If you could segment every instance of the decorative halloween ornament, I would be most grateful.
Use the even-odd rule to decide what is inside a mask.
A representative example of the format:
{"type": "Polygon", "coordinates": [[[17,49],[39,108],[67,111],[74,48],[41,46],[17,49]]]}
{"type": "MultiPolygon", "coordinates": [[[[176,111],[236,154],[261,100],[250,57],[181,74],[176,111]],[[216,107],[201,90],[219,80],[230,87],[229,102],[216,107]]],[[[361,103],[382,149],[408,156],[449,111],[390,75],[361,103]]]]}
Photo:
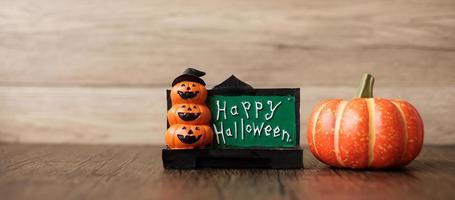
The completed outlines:
{"type": "Polygon", "coordinates": [[[212,130],[209,126],[205,125],[195,125],[181,124],[177,124],[171,126],[167,131],[165,137],[166,143],[169,148],[174,149],[190,149],[208,146],[212,143],[213,138],[213,134],[212,130]]]}
{"type": "Polygon", "coordinates": [[[167,106],[167,122],[168,128],[164,136],[167,147],[162,150],[163,168],[168,169],[230,168],[261,168],[284,169],[303,169],[303,151],[299,144],[300,140],[300,88],[264,88],[256,89],[232,75],[227,79],[210,90],[205,89],[205,84],[200,77],[206,73],[190,68],[172,82],[173,90],[166,90],[167,106]]]}
{"type": "Polygon", "coordinates": [[[213,136],[213,132],[210,126],[211,114],[210,110],[205,104],[207,96],[207,91],[205,87],[205,82],[200,77],[205,75],[206,73],[192,68],[187,68],[184,72],[173,81],[170,96],[172,105],[167,114],[168,123],[170,126],[165,135],[165,139],[168,149],[191,149],[205,147],[212,144],[213,136]]]}
{"type": "Polygon", "coordinates": [[[192,103],[195,104],[204,104],[207,97],[207,90],[205,87],[205,83],[200,77],[204,76],[206,73],[192,68],[187,68],[183,73],[183,74],[178,77],[173,81],[172,85],[171,94],[171,98],[172,104],[192,103]]]}
{"type": "Polygon", "coordinates": [[[336,167],[356,169],[381,169],[399,167],[406,165],[416,158],[422,148],[424,131],[423,122],[417,110],[408,102],[401,100],[373,98],[373,91],[374,77],[367,73],[362,80],[358,97],[350,101],[346,101],[339,99],[332,99],[318,104],[313,110],[308,122],[307,138],[311,151],[316,158],[328,165],[336,167]]]}
{"type": "Polygon", "coordinates": [[[172,107],[168,112],[167,116],[169,124],[171,125],[178,124],[186,124],[199,125],[208,124],[210,123],[211,115],[209,108],[207,106],[200,104],[176,104],[172,106],[172,107]]]}

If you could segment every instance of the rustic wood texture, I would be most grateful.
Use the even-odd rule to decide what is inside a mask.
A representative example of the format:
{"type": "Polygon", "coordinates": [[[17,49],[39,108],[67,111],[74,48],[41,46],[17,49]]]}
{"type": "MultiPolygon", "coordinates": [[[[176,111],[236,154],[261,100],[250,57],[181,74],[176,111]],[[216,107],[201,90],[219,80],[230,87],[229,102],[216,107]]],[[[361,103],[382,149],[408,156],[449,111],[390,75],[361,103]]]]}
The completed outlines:
{"type": "Polygon", "coordinates": [[[304,152],[305,170],[225,170],[221,169],[189,170],[163,170],[161,161],[160,148],[155,146],[104,146],[70,145],[5,145],[0,145],[0,197],[7,200],[30,199],[40,200],[45,199],[108,199],[112,200],[121,199],[242,199],[370,199],[375,200],[392,199],[421,199],[444,200],[453,198],[455,183],[455,146],[425,146],[420,156],[408,166],[402,169],[386,171],[354,171],[329,168],[315,159],[306,148],[304,152]]]}
{"type": "MultiPolygon", "coordinates": [[[[0,87],[0,141],[26,143],[98,143],[149,144],[164,144],[164,135],[166,127],[166,115],[165,88],[60,88],[0,87]]],[[[378,87],[374,90],[377,97],[407,99],[420,111],[425,123],[425,144],[455,144],[455,127],[451,125],[455,111],[453,99],[455,99],[455,87],[378,87]]],[[[302,87],[301,92],[301,144],[307,144],[306,137],[307,119],[313,106],[320,100],[332,98],[352,99],[356,92],[356,87],[302,87]]]]}
{"type": "Polygon", "coordinates": [[[407,99],[415,104],[424,116],[427,134],[425,140],[427,144],[455,144],[454,128],[451,119],[455,118],[454,88],[455,84],[455,0],[373,0],[369,1],[351,0],[320,1],[314,0],[253,1],[193,0],[114,0],[110,1],[70,0],[53,1],[49,0],[2,0],[0,4],[0,141],[13,142],[84,143],[142,143],[161,144],[165,118],[163,90],[169,87],[171,80],[187,66],[197,66],[208,73],[205,78],[210,88],[232,74],[257,87],[302,87],[302,135],[304,136],[309,109],[319,100],[336,97],[351,98],[362,74],[368,71],[376,76],[379,96],[407,99]]]}
{"type": "Polygon", "coordinates": [[[381,81],[383,85],[438,86],[454,85],[455,41],[455,2],[451,0],[374,0],[366,2],[359,0],[318,1],[314,0],[252,1],[194,0],[190,1],[176,0],[86,1],[73,0],[51,1],[16,0],[0,2],[0,83],[4,85],[115,86],[168,86],[170,78],[188,66],[200,66],[211,75],[206,78],[209,83],[215,83],[233,73],[257,86],[346,85],[356,84],[362,72],[373,72],[381,81]]]}

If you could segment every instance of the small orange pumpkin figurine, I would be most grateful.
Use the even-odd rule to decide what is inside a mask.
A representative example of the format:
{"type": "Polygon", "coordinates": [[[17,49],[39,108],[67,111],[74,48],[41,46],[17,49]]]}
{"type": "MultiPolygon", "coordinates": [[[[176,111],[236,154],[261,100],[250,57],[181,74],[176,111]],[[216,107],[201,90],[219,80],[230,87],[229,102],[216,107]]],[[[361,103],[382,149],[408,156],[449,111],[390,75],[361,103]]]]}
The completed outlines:
{"type": "Polygon", "coordinates": [[[177,124],[171,126],[167,131],[165,136],[165,140],[168,147],[172,149],[190,149],[202,147],[207,146],[211,144],[213,139],[213,134],[212,130],[209,126],[205,125],[197,125],[181,124],[177,124]]]}
{"type": "Polygon", "coordinates": [[[340,99],[334,99],[323,102],[319,104],[313,110],[308,124],[307,137],[310,149],[314,156],[321,161],[331,166],[338,167],[356,169],[382,169],[396,167],[400,167],[408,164],[417,157],[422,147],[424,131],[423,126],[423,122],[417,110],[408,102],[401,100],[393,100],[378,98],[373,98],[372,92],[373,88],[374,78],[371,74],[366,74],[363,79],[358,97],[350,101],[344,101],[340,99]]]}
{"type": "Polygon", "coordinates": [[[211,114],[209,109],[207,106],[200,104],[176,104],[172,106],[172,107],[168,112],[167,116],[169,124],[171,125],[178,124],[187,124],[196,125],[209,124],[209,123],[211,119],[211,114]]]}
{"type": "Polygon", "coordinates": [[[189,68],[184,71],[184,73],[175,79],[172,84],[171,94],[170,95],[172,103],[173,104],[191,103],[196,104],[204,104],[207,97],[207,90],[205,86],[205,82],[200,78],[205,75],[205,72],[200,71],[192,68],[189,68]]]}
{"type": "Polygon", "coordinates": [[[172,106],[167,115],[169,125],[171,125],[168,129],[165,135],[165,140],[168,148],[173,149],[191,149],[205,147],[211,145],[213,140],[213,131],[209,125],[211,118],[211,113],[209,109],[205,104],[207,96],[207,91],[205,87],[205,82],[200,77],[205,75],[205,73],[201,71],[192,68],[188,68],[184,72],[173,81],[170,95],[172,106]]]}

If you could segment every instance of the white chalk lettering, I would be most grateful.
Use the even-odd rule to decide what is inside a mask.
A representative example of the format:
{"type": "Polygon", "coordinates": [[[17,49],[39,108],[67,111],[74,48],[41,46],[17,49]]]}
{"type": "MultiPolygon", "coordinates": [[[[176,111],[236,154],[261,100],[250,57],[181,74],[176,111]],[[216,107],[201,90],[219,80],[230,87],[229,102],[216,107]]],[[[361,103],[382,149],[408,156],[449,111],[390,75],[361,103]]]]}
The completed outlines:
{"type": "Polygon", "coordinates": [[[247,119],[249,119],[249,115],[248,111],[249,111],[251,107],[251,103],[249,102],[243,102],[241,103],[244,109],[246,116],[247,119]]]}
{"type": "Polygon", "coordinates": [[[272,131],[272,127],[269,125],[267,125],[264,130],[265,131],[265,135],[268,136],[270,136],[270,132],[272,131]]]}
{"type": "Polygon", "coordinates": [[[234,103],[223,100],[216,100],[216,112],[216,116],[213,116],[213,130],[216,137],[216,142],[222,145],[226,145],[230,144],[236,140],[244,142],[251,142],[251,144],[261,144],[273,140],[284,143],[291,143],[294,139],[295,135],[287,129],[288,124],[286,123],[281,124],[271,123],[275,116],[281,115],[283,111],[278,109],[282,108],[283,101],[274,101],[265,99],[267,100],[256,100],[250,101],[246,100],[234,103]],[[256,142],[252,141],[259,139],[255,137],[260,137],[260,140],[256,142]]]}
{"type": "Polygon", "coordinates": [[[241,122],[241,140],[244,140],[244,120],[242,117],[241,122]]]}
{"type": "Polygon", "coordinates": [[[226,101],[224,101],[224,105],[223,108],[220,108],[220,104],[219,100],[216,101],[217,109],[217,115],[216,120],[219,120],[219,116],[221,111],[222,111],[224,115],[224,119],[226,120],[227,119],[226,112],[226,101]]]}
{"type": "Polygon", "coordinates": [[[249,124],[248,123],[245,127],[245,131],[248,133],[251,133],[252,129],[252,126],[249,124]]]}
{"type": "Polygon", "coordinates": [[[234,122],[234,138],[237,139],[237,122],[234,122]]]}
{"type": "Polygon", "coordinates": [[[218,145],[219,143],[220,145],[220,141],[219,136],[221,135],[223,142],[224,145],[226,143],[223,132],[223,122],[220,122],[220,130],[218,131],[216,124],[213,124],[214,129],[218,145]]]}
{"type": "Polygon", "coordinates": [[[265,118],[267,121],[273,118],[274,113],[278,106],[281,105],[282,102],[281,101],[277,104],[274,106],[273,107],[273,102],[269,100],[270,101],[266,101],[268,102],[266,103],[270,105],[270,109],[271,113],[269,113],[265,114],[265,118]]]}
{"type": "Polygon", "coordinates": [[[256,101],[255,103],[256,113],[256,119],[260,118],[259,117],[259,111],[263,109],[263,104],[260,102],[256,101]]]}
{"type": "Polygon", "coordinates": [[[290,142],[290,135],[287,131],[283,129],[282,134],[282,141],[286,141],[284,139],[287,134],[287,137],[286,142],[290,142]]]}
{"type": "Polygon", "coordinates": [[[254,136],[258,135],[259,137],[260,135],[260,134],[262,131],[264,124],[265,123],[261,123],[261,124],[260,128],[258,125],[257,127],[255,123],[253,123],[253,128],[254,136]]]}
{"type": "Polygon", "coordinates": [[[227,130],[226,128],[226,132],[225,130],[227,136],[232,137],[231,129],[229,128],[227,130]]]}
{"type": "Polygon", "coordinates": [[[233,106],[232,108],[231,106],[230,112],[232,116],[234,116],[239,114],[238,111],[238,107],[237,106],[233,106]]]}
{"type": "Polygon", "coordinates": [[[279,137],[280,135],[279,136],[280,128],[277,126],[273,131],[273,137],[276,138],[274,137],[279,137]]]}

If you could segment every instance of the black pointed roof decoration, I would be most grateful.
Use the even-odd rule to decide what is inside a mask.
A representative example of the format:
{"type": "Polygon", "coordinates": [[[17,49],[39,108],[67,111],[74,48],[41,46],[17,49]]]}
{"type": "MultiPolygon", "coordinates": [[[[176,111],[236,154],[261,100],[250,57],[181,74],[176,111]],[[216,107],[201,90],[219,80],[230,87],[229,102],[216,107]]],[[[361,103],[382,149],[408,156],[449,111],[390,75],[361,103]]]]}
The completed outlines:
{"type": "Polygon", "coordinates": [[[230,77],[221,83],[217,85],[212,89],[215,90],[224,90],[239,91],[252,90],[253,88],[252,86],[240,80],[236,77],[233,75],[230,76],[230,77]]]}
{"type": "Polygon", "coordinates": [[[183,74],[174,79],[173,83],[172,81],[172,86],[176,85],[178,83],[183,81],[187,81],[196,82],[201,84],[205,86],[206,84],[200,77],[204,76],[206,73],[193,68],[188,68],[184,70],[183,74]]]}

